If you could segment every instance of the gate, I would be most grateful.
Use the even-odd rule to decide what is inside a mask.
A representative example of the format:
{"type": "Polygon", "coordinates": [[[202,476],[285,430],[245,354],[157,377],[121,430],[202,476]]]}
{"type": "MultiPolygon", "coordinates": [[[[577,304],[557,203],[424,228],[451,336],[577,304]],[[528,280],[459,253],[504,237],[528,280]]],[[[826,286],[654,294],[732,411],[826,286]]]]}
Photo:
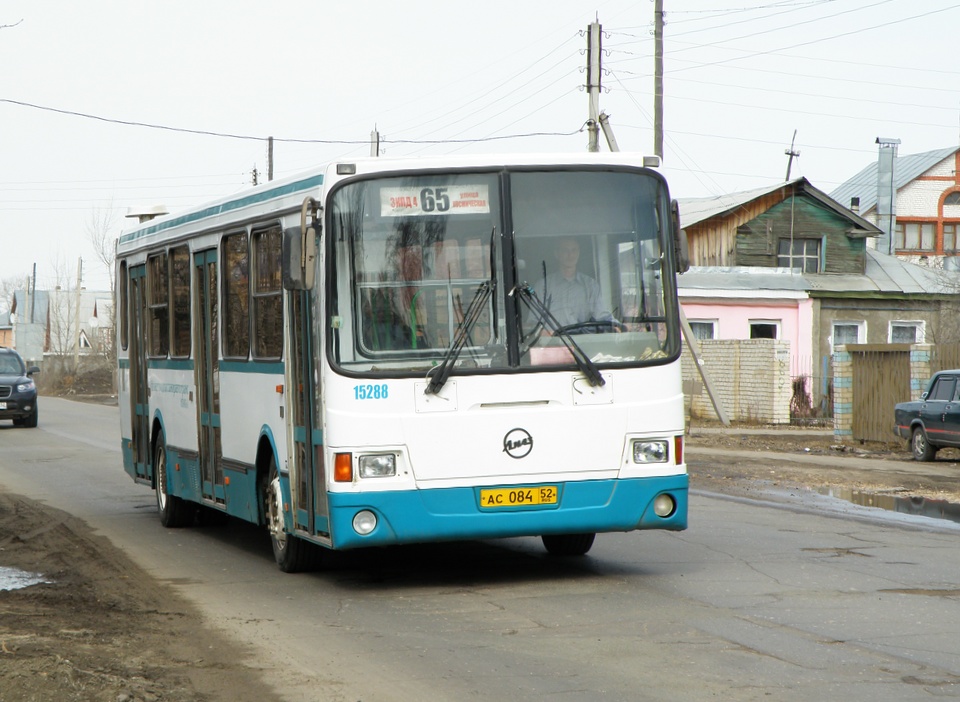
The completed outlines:
{"type": "Polygon", "coordinates": [[[932,345],[931,352],[931,365],[930,369],[931,375],[941,370],[950,370],[960,368],[960,344],[956,343],[942,344],[938,343],[932,345]]]}
{"type": "Polygon", "coordinates": [[[853,422],[852,431],[853,439],[861,441],[875,441],[888,443],[893,441],[894,405],[898,402],[911,400],[910,379],[910,344],[884,344],[880,345],[847,345],[847,351],[851,354],[852,368],[853,422]]]}

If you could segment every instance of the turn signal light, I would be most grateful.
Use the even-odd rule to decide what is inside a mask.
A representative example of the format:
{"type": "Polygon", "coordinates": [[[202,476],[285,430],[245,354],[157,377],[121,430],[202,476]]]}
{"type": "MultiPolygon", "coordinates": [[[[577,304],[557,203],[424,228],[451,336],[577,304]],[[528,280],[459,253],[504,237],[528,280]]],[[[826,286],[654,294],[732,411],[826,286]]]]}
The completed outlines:
{"type": "Polygon", "coordinates": [[[352,453],[335,453],[334,474],[334,482],[353,482],[352,461],[352,453]]]}

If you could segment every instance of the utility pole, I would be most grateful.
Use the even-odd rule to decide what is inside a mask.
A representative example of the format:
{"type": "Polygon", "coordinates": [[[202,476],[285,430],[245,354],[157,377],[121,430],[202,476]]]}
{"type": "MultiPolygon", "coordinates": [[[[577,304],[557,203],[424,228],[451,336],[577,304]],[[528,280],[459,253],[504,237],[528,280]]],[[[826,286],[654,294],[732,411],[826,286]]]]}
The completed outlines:
{"type": "Polygon", "coordinates": [[[271,135],[268,139],[267,161],[268,165],[268,181],[272,181],[274,177],[274,139],[271,135]]]}
{"type": "Polygon", "coordinates": [[[80,320],[81,296],[82,274],[82,258],[78,258],[78,262],[74,321],[75,326],[74,343],[74,373],[79,373],[80,331],[81,333],[80,320]]]}
{"type": "Polygon", "coordinates": [[[663,160],[663,97],[664,93],[663,80],[663,33],[664,23],[663,0],[655,0],[654,37],[655,42],[654,57],[654,148],[654,154],[663,160]]]}
{"type": "Polygon", "coordinates": [[[587,44],[587,81],[586,86],[589,104],[588,121],[588,152],[599,152],[599,97],[601,86],[600,72],[601,68],[601,26],[597,21],[588,25],[587,44]]]}
{"type": "Polygon", "coordinates": [[[380,135],[375,125],[375,129],[371,131],[370,136],[370,156],[374,157],[378,157],[380,154],[380,135]]]}
{"type": "Polygon", "coordinates": [[[790,178],[792,163],[794,158],[799,158],[800,152],[794,149],[796,135],[798,130],[794,130],[790,148],[784,152],[789,156],[785,182],[789,182],[790,178]]]}

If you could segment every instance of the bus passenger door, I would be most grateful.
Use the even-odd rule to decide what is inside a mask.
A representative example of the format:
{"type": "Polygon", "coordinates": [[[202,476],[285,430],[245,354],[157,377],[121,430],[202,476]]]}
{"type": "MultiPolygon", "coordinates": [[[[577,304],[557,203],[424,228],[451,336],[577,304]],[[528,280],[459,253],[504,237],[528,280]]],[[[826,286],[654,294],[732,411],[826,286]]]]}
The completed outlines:
{"type": "Polygon", "coordinates": [[[196,253],[194,257],[195,283],[193,287],[195,296],[196,319],[195,340],[195,376],[197,391],[199,454],[202,498],[209,501],[222,503],[226,500],[224,496],[220,423],[218,298],[217,251],[214,249],[196,253]]]}
{"type": "Polygon", "coordinates": [[[314,347],[310,291],[291,290],[289,294],[290,316],[290,342],[289,346],[290,390],[289,398],[294,442],[291,465],[291,488],[296,527],[313,535],[329,536],[328,513],[324,477],[322,432],[319,420],[321,391],[319,375],[314,372],[314,347]]]}
{"type": "Polygon", "coordinates": [[[129,349],[130,377],[129,381],[131,409],[131,446],[135,478],[146,480],[150,479],[150,426],[146,353],[147,342],[146,335],[146,291],[145,264],[129,268],[129,322],[130,336],[129,349]]]}

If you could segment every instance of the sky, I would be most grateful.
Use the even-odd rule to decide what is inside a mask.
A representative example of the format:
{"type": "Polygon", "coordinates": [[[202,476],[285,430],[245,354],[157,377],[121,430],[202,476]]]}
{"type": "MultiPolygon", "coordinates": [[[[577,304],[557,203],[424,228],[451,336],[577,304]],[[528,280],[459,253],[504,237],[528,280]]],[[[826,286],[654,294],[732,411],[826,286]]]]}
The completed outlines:
{"type": "MultiPolygon", "coordinates": [[[[267,179],[267,137],[274,137],[274,177],[283,177],[335,160],[369,155],[371,130],[379,131],[383,156],[584,151],[587,147],[586,30],[591,21],[603,26],[600,109],[608,114],[621,150],[654,153],[654,0],[493,0],[467,5],[440,0],[410,2],[302,0],[90,0],[1,0],[0,13],[0,285],[36,274],[38,287],[75,286],[81,258],[83,287],[108,290],[110,274],[90,242],[97,233],[113,239],[134,221],[125,218],[129,208],[163,204],[173,213],[250,186],[255,169],[261,182],[267,179]]],[[[960,145],[960,67],[955,48],[960,0],[664,0],[664,148],[662,168],[674,198],[710,196],[767,186],[801,175],[827,194],[877,158],[877,137],[901,139],[900,155],[960,145]]]]}

